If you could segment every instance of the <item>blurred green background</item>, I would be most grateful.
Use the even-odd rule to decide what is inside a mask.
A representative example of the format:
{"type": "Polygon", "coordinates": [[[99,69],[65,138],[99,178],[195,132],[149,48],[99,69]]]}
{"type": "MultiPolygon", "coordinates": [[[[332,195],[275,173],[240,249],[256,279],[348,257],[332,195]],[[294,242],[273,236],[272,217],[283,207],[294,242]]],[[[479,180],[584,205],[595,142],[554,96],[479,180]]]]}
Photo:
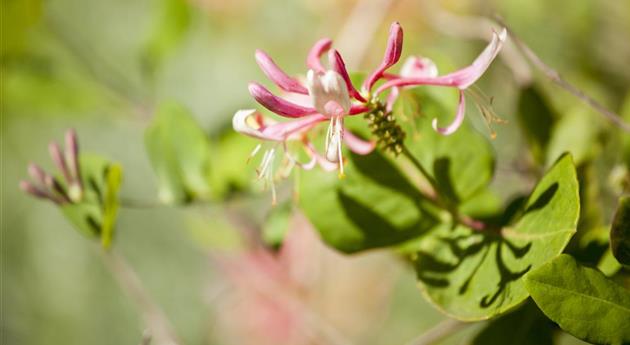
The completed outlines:
{"type": "MultiPolygon", "coordinates": [[[[157,102],[174,99],[189,108],[214,142],[221,143],[229,132],[231,117],[236,110],[256,106],[246,90],[248,81],[265,79],[254,61],[254,49],[263,48],[290,74],[305,73],[304,58],[312,42],[323,36],[335,38],[346,28],[346,46],[338,46],[341,53],[355,58],[348,63],[363,70],[376,65],[382,54],[390,21],[399,20],[406,31],[403,58],[414,53],[433,57],[444,72],[469,63],[485,44],[482,40],[455,34],[450,24],[436,22],[435,8],[414,0],[388,1],[312,0],[90,0],[2,0],[1,128],[2,182],[1,344],[140,344],[144,326],[133,306],[102,263],[96,248],[74,231],[52,205],[24,196],[17,187],[31,160],[51,169],[46,148],[50,140],[61,140],[66,127],[77,128],[83,150],[97,152],[121,163],[125,170],[122,197],[140,200],[156,200],[156,183],[144,149],[143,134],[157,102]],[[364,56],[357,57],[352,40],[369,42],[364,56]],[[356,21],[348,32],[349,17],[356,21]]],[[[235,344],[225,336],[217,317],[215,286],[221,282],[209,253],[234,246],[220,204],[183,208],[122,208],[114,243],[137,272],[148,291],[163,308],[185,344],[235,344]]],[[[620,111],[630,87],[630,0],[607,0],[457,1],[442,1],[443,8],[460,15],[501,15],[546,62],[614,111],[620,111]]],[[[364,267],[389,271],[388,264],[398,268],[386,278],[394,282],[392,297],[373,312],[383,315],[352,338],[362,344],[404,344],[444,318],[424,301],[415,287],[414,272],[383,253],[377,252],[345,259],[364,267]],[[381,260],[374,267],[370,260],[381,260]]],[[[496,126],[497,138],[492,141],[499,156],[495,186],[505,200],[532,187],[533,180],[519,173],[519,167],[528,159],[516,116],[520,86],[504,59],[499,59],[477,85],[494,99],[495,111],[510,123],[496,126]]],[[[549,104],[563,118],[579,118],[555,144],[558,152],[568,148],[584,160],[607,151],[606,146],[588,145],[587,137],[605,136],[611,125],[533,70],[533,79],[549,104]]],[[[241,182],[254,177],[254,166],[245,164],[246,154],[220,156],[226,171],[241,171],[241,182]]],[[[364,269],[358,273],[355,295],[381,280],[378,273],[364,269]]],[[[447,340],[455,344],[466,342],[477,329],[477,325],[447,340]]],[[[468,119],[487,134],[482,119],[470,106],[468,119]]],[[[611,215],[610,198],[602,204],[606,218],[611,215]]],[[[243,139],[240,145],[247,150],[254,148],[254,141],[243,139]]],[[[270,203],[264,191],[254,205],[270,203]]],[[[561,344],[580,343],[566,334],[561,344]]]]}

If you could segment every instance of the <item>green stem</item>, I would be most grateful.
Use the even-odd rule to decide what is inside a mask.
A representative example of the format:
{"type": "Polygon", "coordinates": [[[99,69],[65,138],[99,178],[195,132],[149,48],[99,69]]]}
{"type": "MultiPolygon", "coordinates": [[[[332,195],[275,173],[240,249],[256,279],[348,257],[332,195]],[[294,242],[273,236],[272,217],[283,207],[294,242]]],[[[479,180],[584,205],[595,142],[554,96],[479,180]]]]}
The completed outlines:
{"type": "Polygon", "coordinates": [[[468,216],[460,214],[456,207],[439,196],[439,187],[437,182],[428,172],[416,157],[413,156],[407,147],[403,145],[402,153],[419,171],[432,187],[432,191],[423,191],[424,196],[429,200],[433,202],[436,206],[449,212],[458,223],[477,231],[482,231],[487,228],[486,224],[468,216]]]}

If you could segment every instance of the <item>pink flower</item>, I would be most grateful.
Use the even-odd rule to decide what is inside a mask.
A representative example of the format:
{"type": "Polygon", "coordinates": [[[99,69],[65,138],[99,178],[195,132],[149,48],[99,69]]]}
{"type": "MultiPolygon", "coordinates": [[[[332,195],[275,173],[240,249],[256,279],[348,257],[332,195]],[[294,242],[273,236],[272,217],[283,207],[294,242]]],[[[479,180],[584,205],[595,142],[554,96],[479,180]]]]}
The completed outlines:
{"type": "MultiPolygon", "coordinates": [[[[460,91],[459,104],[455,120],[447,128],[439,128],[435,119],[432,124],[435,130],[445,135],[453,133],[463,122],[465,106],[463,91],[481,77],[500,50],[506,36],[505,30],[494,36],[490,44],[470,66],[443,76],[439,76],[435,64],[427,58],[411,57],[405,62],[400,75],[390,74],[386,71],[399,61],[402,53],[403,33],[401,26],[396,22],[391,25],[385,53],[380,64],[363,82],[360,91],[353,85],[342,57],[332,46],[332,40],[325,38],[316,42],[307,55],[306,63],[308,67],[305,84],[296,78],[289,76],[262,50],[256,50],[255,58],[265,75],[285,93],[285,97],[279,97],[257,82],[249,83],[249,93],[264,107],[282,117],[290,119],[284,122],[277,122],[263,116],[254,110],[241,110],[236,113],[233,120],[234,130],[276,144],[265,152],[258,175],[272,181],[271,169],[276,151],[275,145],[282,145],[289,162],[307,169],[318,164],[327,170],[338,169],[341,177],[344,172],[342,144],[347,145],[350,150],[359,154],[369,154],[375,147],[375,142],[362,140],[349,132],[344,125],[344,117],[383,110],[390,112],[401,87],[409,86],[428,85],[455,87],[460,91]],[[320,155],[308,139],[309,133],[313,132],[319,122],[329,122],[325,143],[324,155],[320,155]],[[288,141],[300,142],[311,159],[309,163],[299,164],[285,148],[288,141]],[[378,96],[388,89],[392,89],[384,103],[379,100],[378,96]],[[373,93],[374,85],[381,79],[386,79],[373,93]],[[326,67],[321,60],[325,54],[329,60],[326,67]]],[[[399,152],[402,137],[395,142],[377,139],[399,152]]],[[[260,150],[258,145],[253,154],[260,150]]]]}
{"type": "Polygon", "coordinates": [[[457,112],[454,120],[451,124],[444,128],[438,127],[436,118],[432,121],[433,128],[440,133],[446,135],[454,133],[463,122],[465,111],[465,104],[464,91],[481,77],[495,58],[501,49],[507,35],[506,30],[504,29],[499,33],[494,32],[492,40],[484,50],[474,61],[471,65],[451,73],[441,76],[437,76],[437,68],[433,62],[426,58],[417,57],[407,61],[403,67],[400,76],[392,78],[377,89],[376,95],[388,89],[394,87],[426,85],[456,87],[459,91],[459,102],[457,112]]]}

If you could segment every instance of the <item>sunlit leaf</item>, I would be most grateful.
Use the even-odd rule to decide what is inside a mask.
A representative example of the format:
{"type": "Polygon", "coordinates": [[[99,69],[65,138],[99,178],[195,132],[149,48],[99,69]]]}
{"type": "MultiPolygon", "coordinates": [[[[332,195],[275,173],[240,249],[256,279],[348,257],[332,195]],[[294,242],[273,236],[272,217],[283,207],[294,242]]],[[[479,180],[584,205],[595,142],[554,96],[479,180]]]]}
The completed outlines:
{"type": "Polygon", "coordinates": [[[608,279],[600,272],[594,269],[582,266],[569,255],[564,254],[539,268],[527,274],[524,284],[536,303],[548,317],[558,324],[562,329],[583,340],[599,344],[626,344],[630,342],[630,328],[628,324],[630,317],[630,292],[608,279]]]}
{"type": "Polygon", "coordinates": [[[189,112],[183,107],[175,103],[165,103],[159,106],[152,123],[145,133],[145,143],[148,154],[158,179],[159,196],[160,200],[166,203],[186,202],[196,199],[204,199],[210,196],[209,180],[210,176],[210,146],[206,135],[189,112]]]}
{"type": "Polygon", "coordinates": [[[613,221],[610,234],[610,243],[612,251],[615,257],[621,264],[630,265],[630,196],[624,196],[619,199],[619,203],[613,221]]]}
{"type": "Polygon", "coordinates": [[[434,131],[431,126],[432,119],[437,118],[440,124],[445,124],[450,122],[455,113],[456,99],[443,100],[425,89],[416,88],[402,91],[394,109],[394,115],[407,134],[405,144],[413,154],[436,180],[441,190],[441,194],[448,197],[456,203],[466,200],[487,186],[493,176],[494,164],[494,153],[488,140],[465,122],[453,135],[444,136],[434,131]]]}
{"type": "Polygon", "coordinates": [[[439,227],[421,242],[420,250],[414,259],[420,287],[426,297],[439,309],[451,316],[463,320],[476,320],[487,319],[513,309],[527,298],[528,294],[523,285],[523,275],[561,253],[576,230],[579,208],[578,186],[575,169],[571,156],[565,155],[548,171],[534,189],[526,203],[520,216],[513,224],[501,228],[476,231],[460,225],[454,229],[450,227],[439,227]]]}
{"type": "Polygon", "coordinates": [[[308,218],[319,232],[324,241],[338,250],[349,253],[367,249],[394,245],[421,235],[437,223],[436,216],[428,203],[420,194],[415,186],[410,183],[405,175],[392,162],[380,152],[376,151],[366,156],[349,154],[346,166],[346,178],[340,179],[335,172],[327,172],[322,169],[315,169],[303,173],[300,178],[300,206],[308,218]]]}

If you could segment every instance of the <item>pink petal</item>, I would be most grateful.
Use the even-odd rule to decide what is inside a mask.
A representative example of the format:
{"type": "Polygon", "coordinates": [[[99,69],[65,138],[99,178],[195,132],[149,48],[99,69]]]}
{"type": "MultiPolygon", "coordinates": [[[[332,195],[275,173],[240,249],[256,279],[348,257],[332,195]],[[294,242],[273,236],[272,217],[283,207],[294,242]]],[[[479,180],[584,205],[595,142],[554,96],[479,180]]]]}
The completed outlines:
{"type": "Polygon", "coordinates": [[[287,117],[296,118],[315,113],[317,112],[314,108],[301,106],[290,102],[274,95],[262,85],[258,83],[253,82],[249,84],[249,92],[256,100],[259,103],[274,113],[287,117]]]}
{"type": "Polygon", "coordinates": [[[487,69],[493,60],[494,60],[501,49],[507,35],[505,27],[499,34],[493,31],[493,37],[490,43],[471,65],[465,68],[441,77],[452,81],[454,85],[461,89],[465,89],[471,85],[479,79],[487,69]]]}
{"type": "Polygon", "coordinates": [[[368,111],[369,111],[369,107],[365,105],[361,104],[362,105],[352,105],[349,111],[349,115],[356,115],[364,113],[368,111]]]}
{"type": "Polygon", "coordinates": [[[480,78],[487,69],[500,50],[506,38],[506,31],[504,28],[498,35],[495,31],[491,42],[471,65],[459,70],[443,76],[433,77],[419,77],[409,78],[401,77],[400,79],[390,80],[379,87],[375,93],[378,94],[389,88],[396,86],[427,85],[456,87],[463,90],[470,86],[480,78]]]}
{"type": "Polygon", "coordinates": [[[282,137],[276,135],[268,134],[263,133],[262,129],[263,127],[262,115],[254,109],[238,110],[233,117],[232,121],[233,129],[238,132],[249,136],[265,140],[276,141],[282,141],[282,137]],[[258,128],[253,126],[250,122],[254,122],[260,127],[258,128]]]}
{"type": "Polygon", "coordinates": [[[278,67],[272,59],[262,50],[256,50],[255,57],[258,64],[267,77],[272,81],[280,88],[288,92],[293,92],[303,94],[308,94],[307,89],[296,80],[288,75],[278,67]]]}
{"type": "Polygon", "coordinates": [[[425,57],[416,56],[408,57],[403,66],[400,72],[401,77],[408,78],[438,77],[438,71],[437,67],[434,62],[430,59],[425,57]]]}
{"type": "Polygon", "coordinates": [[[457,112],[455,118],[451,124],[444,128],[438,127],[437,120],[436,118],[433,119],[432,124],[433,129],[439,133],[443,135],[449,135],[453,133],[460,127],[463,122],[465,114],[465,102],[464,93],[461,89],[459,92],[459,102],[457,112]]]}
{"type": "Polygon", "coordinates": [[[376,143],[371,141],[366,141],[356,136],[346,129],[344,129],[343,139],[350,150],[355,153],[362,155],[368,154],[372,152],[376,146],[376,143]]]}
{"type": "Polygon", "coordinates": [[[318,114],[312,114],[296,120],[277,123],[267,127],[262,130],[263,135],[270,137],[276,137],[287,138],[292,135],[300,132],[318,123],[329,120],[324,115],[318,114]]]}
{"type": "Polygon", "coordinates": [[[402,28],[398,22],[394,22],[390,27],[389,35],[385,53],[381,63],[377,69],[363,82],[363,90],[370,90],[376,81],[381,78],[386,69],[397,63],[401,56],[403,41],[403,32],[402,28]]]}
{"type": "Polygon", "coordinates": [[[306,143],[307,152],[309,152],[316,160],[320,167],[326,171],[332,171],[337,169],[338,165],[329,161],[316,150],[312,144],[313,143],[307,142],[309,143],[306,143]]]}
{"type": "Polygon", "coordinates": [[[323,72],[326,70],[321,63],[320,58],[324,53],[329,50],[332,45],[332,40],[328,38],[323,38],[316,42],[311,49],[308,54],[307,59],[307,65],[309,68],[319,72],[323,72]]]}
{"type": "Polygon", "coordinates": [[[353,85],[350,78],[346,68],[345,63],[337,50],[330,50],[329,53],[329,61],[332,69],[334,70],[342,76],[348,88],[348,91],[352,97],[362,102],[366,102],[366,100],[356,89],[353,85]]]}
{"type": "Polygon", "coordinates": [[[387,98],[386,103],[386,111],[390,113],[393,109],[395,103],[400,93],[400,89],[397,87],[393,87],[390,92],[387,98]]]}

